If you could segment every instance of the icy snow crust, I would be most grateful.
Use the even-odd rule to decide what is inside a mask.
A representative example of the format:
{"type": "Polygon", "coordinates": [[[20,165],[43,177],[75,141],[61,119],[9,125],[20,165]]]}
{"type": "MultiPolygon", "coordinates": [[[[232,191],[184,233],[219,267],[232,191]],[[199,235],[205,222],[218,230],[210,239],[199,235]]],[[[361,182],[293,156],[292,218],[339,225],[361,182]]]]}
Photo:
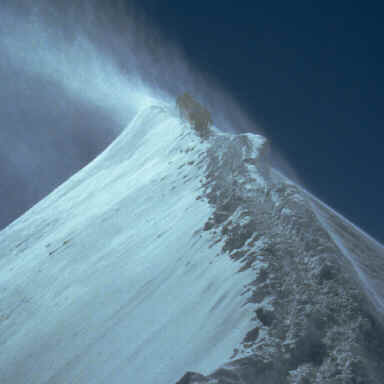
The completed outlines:
{"type": "Polygon", "coordinates": [[[227,257],[217,257],[221,244],[210,246],[208,236],[199,230],[212,212],[211,206],[202,199],[197,199],[204,176],[204,166],[196,166],[207,146],[180,120],[162,108],[152,107],[141,112],[119,138],[100,156],[0,233],[0,383],[138,383],[142,384],[173,383],[189,369],[207,374],[228,360],[249,329],[253,311],[242,293],[246,282],[251,280],[252,271],[238,274],[239,264],[227,257]]]}
{"type": "Polygon", "coordinates": [[[384,380],[384,329],[382,321],[383,291],[383,248],[316,198],[269,167],[267,141],[263,137],[249,134],[229,135],[213,129],[211,136],[202,140],[190,126],[167,108],[153,107],[140,112],[127,129],[103,154],[11,225],[0,233],[0,383],[47,383],[234,384],[307,384],[382,384],[384,380]]]}

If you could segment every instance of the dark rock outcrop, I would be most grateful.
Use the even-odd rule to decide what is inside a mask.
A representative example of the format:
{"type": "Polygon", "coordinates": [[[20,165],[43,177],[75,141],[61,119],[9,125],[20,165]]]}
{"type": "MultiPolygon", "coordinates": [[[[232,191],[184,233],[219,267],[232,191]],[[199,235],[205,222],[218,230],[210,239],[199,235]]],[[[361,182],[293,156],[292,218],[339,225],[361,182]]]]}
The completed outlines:
{"type": "MultiPolygon", "coordinates": [[[[345,255],[318,217],[310,197],[297,186],[289,182],[268,167],[268,143],[254,145],[255,138],[251,135],[228,136],[222,135],[211,138],[211,146],[207,153],[206,177],[201,198],[206,198],[214,212],[201,230],[211,233],[212,243],[222,242],[222,252],[235,261],[241,263],[240,273],[252,269],[256,278],[243,290],[255,312],[253,329],[248,332],[239,348],[235,350],[231,360],[207,377],[190,373],[185,376],[185,383],[234,384],[307,384],[311,383],[332,384],[378,384],[384,382],[384,330],[382,320],[373,309],[365,292],[345,255]]],[[[369,249],[368,241],[343,222],[344,228],[338,223],[340,235],[353,237],[363,251],[360,256],[378,256],[373,252],[364,254],[364,249],[369,249]]],[[[327,211],[331,223],[341,220],[327,211]]]]}

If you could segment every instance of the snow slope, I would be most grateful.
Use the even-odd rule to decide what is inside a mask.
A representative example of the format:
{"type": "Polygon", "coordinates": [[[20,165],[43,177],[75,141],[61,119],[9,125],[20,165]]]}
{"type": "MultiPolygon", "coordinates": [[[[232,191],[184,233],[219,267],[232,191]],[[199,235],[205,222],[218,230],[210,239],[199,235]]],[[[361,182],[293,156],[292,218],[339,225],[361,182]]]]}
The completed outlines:
{"type": "Polygon", "coordinates": [[[96,159],[0,233],[0,383],[64,384],[73,383],[208,384],[303,383],[339,384],[364,383],[381,384],[384,379],[384,330],[382,322],[383,284],[380,272],[384,270],[382,247],[328,207],[268,166],[268,142],[261,136],[247,134],[231,135],[215,131],[204,141],[168,107],[151,107],[140,112],[117,140],[96,159]]]}
{"type": "Polygon", "coordinates": [[[190,165],[197,162],[206,145],[176,117],[161,108],[153,107],[141,112],[124,132],[103,154],[0,233],[0,383],[173,383],[187,370],[196,370],[207,373],[229,359],[235,346],[240,343],[247,331],[253,314],[248,305],[243,306],[246,296],[241,296],[244,284],[252,274],[236,274],[239,267],[228,258],[218,258],[219,244],[210,248],[206,236],[198,231],[211,213],[210,206],[197,198],[204,168],[190,165]]]}

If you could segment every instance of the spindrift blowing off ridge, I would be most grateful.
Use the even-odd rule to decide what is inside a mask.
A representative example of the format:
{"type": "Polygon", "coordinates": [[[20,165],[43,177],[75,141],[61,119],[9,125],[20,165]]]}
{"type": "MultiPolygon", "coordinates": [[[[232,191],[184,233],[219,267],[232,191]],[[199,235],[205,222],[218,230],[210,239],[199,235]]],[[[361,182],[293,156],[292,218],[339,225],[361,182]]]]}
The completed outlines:
{"type": "Polygon", "coordinates": [[[17,164],[27,186],[40,187],[34,180],[58,172],[60,155],[71,165],[70,170],[80,169],[76,156],[82,157],[93,141],[105,149],[105,137],[117,137],[100,155],[0,232],[0,384],[36,384],[199,384],[382,384],[384,380],[384,325],[383,247],[329,207],[271,166],[268,140],[261,135],[224,133],[236,127],[254,129],[240,108],[205,77],[192,71],[183,56],[166,40],[157,39],[157,34],[120,1],[55,2],[48,0],[2,0],[0,16],[0,74],[3,94],[0,113],[11,120],[2,126],[1,158],[17,164]],[[54,164],[46,172],[33,173],[25,159],[54,164]],[[67,137],[80,144],[61,147],[67,137]],[[49,146],[49,156],[44,157],[43,140],[49,146]]]}
{"type": "Polygon", "coordinates": [[[325,383],[329,384],[382,383],[384,379],[383,274],[384,264],[382,247],[346,220],[272,168],[268,160],[269,146],[265,137],[251,134],[226,134],[213,126],[208,111],[187,94],[178,99],[178,108],[167,105],[155,105],[142,109],[118,138],[100,155],[0,233],[0,343],[0,382],[16,384],[32,383],[51,384],[55,383],[228,384],[325,383]]]}

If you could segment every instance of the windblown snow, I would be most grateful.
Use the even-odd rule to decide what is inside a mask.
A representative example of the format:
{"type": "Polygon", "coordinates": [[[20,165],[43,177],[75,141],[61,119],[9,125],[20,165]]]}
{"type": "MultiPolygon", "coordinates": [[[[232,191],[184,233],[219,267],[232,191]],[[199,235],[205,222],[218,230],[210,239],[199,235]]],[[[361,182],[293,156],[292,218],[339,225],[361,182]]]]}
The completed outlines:
{"type": "Polygon", "coordinates": [[[367,286],[378,296],[370,303],[382,303],[382,285],[369,267],[353,278],[345,264],[351,265],[352,244],[361,244],[353,260],[361,260],[367,246],[376,266],[383,269],[382,249],[356,230],[350,231],[351,225],[268,168],[268,144],[263,137],[255,135],[226,135],[215,130],[213,137],[203,140],[168,107],[149,107],[140,112],[116,141],[91,163],[0,233],[0,382],[16,384],[103,383],[174,384],[181,378],[183,383],[229,383],[255,383],[256,377],[264,383],[350,383],[355,371],[368,383],[373,383],[384,371],[380,355],[384,332],[380,323],[365,307],[372,295],[367,286]],[[373,289],[370,280],[378,283],[373,289]]]}

